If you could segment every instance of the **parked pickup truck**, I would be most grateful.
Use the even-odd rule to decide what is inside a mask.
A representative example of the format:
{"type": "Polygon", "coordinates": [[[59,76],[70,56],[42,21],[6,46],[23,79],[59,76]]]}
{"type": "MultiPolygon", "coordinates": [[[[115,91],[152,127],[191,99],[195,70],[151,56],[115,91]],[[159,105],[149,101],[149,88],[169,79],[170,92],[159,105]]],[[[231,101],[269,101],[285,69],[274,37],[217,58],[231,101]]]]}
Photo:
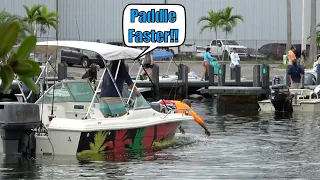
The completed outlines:
{"type": "Polygon", "coordinates": [[[233,48],[237,48],[237,52],[240,57],[241,58],[246,59],[244,58],[248,58],[248,54],[247,47],[239,45],[236,41],[232,40],[217,39],[219,40],[215,41],[217,40],[212,40],[210,45],[209,46],[211,49],[211,54],[214,56],[220,56],[224,55],[224,60],[230,59],[228,55],[232,54],[233,48]]]}

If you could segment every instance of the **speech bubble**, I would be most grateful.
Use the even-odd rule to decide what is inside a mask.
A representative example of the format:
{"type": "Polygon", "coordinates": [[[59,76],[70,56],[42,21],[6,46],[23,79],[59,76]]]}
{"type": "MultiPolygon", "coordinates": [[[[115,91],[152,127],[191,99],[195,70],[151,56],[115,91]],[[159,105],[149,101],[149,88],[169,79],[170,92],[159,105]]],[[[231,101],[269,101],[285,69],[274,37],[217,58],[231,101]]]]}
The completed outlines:
{"type": "Polygon", "coordinates": [[[126,46],[133,47],[145,47],[145,49],[136,59],[141,57],[158,47],[174,47],[182,45],[184,43],[186,36],[186,14],[184,6],[177,4],[128,4],[125,8],[123,12],[123,36],[124,42],[126,46]]]}

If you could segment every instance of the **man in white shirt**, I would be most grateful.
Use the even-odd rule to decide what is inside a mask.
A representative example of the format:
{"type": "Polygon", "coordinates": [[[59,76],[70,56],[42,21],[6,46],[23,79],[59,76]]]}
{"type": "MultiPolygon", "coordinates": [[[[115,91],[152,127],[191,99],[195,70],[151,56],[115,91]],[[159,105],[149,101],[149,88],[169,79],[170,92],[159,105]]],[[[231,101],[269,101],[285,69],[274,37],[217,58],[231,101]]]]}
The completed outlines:
{"type": "MultiPolygon", "coordinates": [[[[237,49],[235,48],[233,48],[233,51],[230,56],[231,57],[231,61],[230,66],[231,68],[235,68],[236,66],[240,66],[240,58],[237,52],[236,53],[237,49]]],[[[242,77],[241,75],[241,71],[240,73],[240,77],[242,77]]]]}
{"type": "Polygon", "coordinates": [[[231,62],[230,67],[234,68],[236,66],[240,66],[240,58],[237,52],[235,51],[238,49],[234,48],[233,47],[233,51],[230,56],[231,56],[231,62]]]}

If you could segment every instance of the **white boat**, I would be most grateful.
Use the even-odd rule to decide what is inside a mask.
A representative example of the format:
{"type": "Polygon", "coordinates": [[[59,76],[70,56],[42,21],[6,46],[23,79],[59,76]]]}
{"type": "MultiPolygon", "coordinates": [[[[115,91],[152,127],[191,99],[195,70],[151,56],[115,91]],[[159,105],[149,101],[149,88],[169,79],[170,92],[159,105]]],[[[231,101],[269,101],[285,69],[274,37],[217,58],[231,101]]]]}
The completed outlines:
{"type": "MultiPolygon", "coordinates": [[[[84,158],[88,156],[93,156],[95,160],[103,160],[103,154],[107,152],[113,153],[125,151],[131,151],[161,147],[165,147],[170,144],[180,124],[185,121],[193,121],[193,117],[177,113],[173,110],[166,113],[161,113],[159,103],[159,111],[155,110],[142,96],[136,98],[129,90],[123,89],[123,95],[122,99],[126,107],[127,112],[124,116],[109,118],[105,118],[99,109],[99,98],[96,96],[98,92],[93,90],[89,82],[85,81],[71,80],[64,80],[54,84],[37,100],[35,104],[25,103],[0,103],[0,114],[4,118],[0,120],[0,128],[2,127],[2,138],[0,138],[0,151],[8,155],[16,153],[34,152],[36,154],[65,155],[76,155],[80,158],[84,158]],[[12,127],[16,128],[16,131],[12,132],[12,127]],[[20,116],[24,113],[29,116],[20,116]],[[31,130],[26,131],[30,126],[31,130]]],[[[64,47],[83,49],[89,50],[98,53],[105,60],[110,61],[124,59],[133,59],[141,54],[142,50],[93,42],[77,41],[49,41],[45,42],[38,42],[35,51],[38,53],[56,53],[57,49],[64,47]]],[[[108,68],[105,68],[102,77],[106,71],[110,72],[108,68]]],[[[101,84],[101,79],[97,87],[99,88],[101,84]]]]}
{"type": "MultiPolygon", "coordinates": [[[[320,99],[318,99],[317,92],[316,94],[313,90],[305,89],[289,89],[290,95],[291,93],[293,97],[292,100],[292,108],[293,112],[315,112],[320,111],[320,99]]],[[[258,101],[259,106],[261,111],[266,112],[274,112],[275,108],[271,101],[271,99],[265,99],[267,100],[258,101]]]]}

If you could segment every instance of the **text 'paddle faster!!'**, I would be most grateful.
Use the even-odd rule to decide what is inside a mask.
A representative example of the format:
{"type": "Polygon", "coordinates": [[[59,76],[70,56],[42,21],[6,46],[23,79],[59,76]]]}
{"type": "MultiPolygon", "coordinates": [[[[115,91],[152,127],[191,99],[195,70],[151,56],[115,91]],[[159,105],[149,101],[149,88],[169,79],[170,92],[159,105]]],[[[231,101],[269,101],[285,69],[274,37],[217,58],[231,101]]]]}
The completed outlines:
{"type": "Polygon", "coordinates": [[[170,47],[179,46],[184,43],[185,39],[186,31],[186,16],[185,9],[182,5],[172,4],[130,4],[124,9],[123,16],[123,34],[124,42],[127,46],[132,47],[146,47],[145,51],[138,57],[142,56],[158,47],[170,47]]]}

